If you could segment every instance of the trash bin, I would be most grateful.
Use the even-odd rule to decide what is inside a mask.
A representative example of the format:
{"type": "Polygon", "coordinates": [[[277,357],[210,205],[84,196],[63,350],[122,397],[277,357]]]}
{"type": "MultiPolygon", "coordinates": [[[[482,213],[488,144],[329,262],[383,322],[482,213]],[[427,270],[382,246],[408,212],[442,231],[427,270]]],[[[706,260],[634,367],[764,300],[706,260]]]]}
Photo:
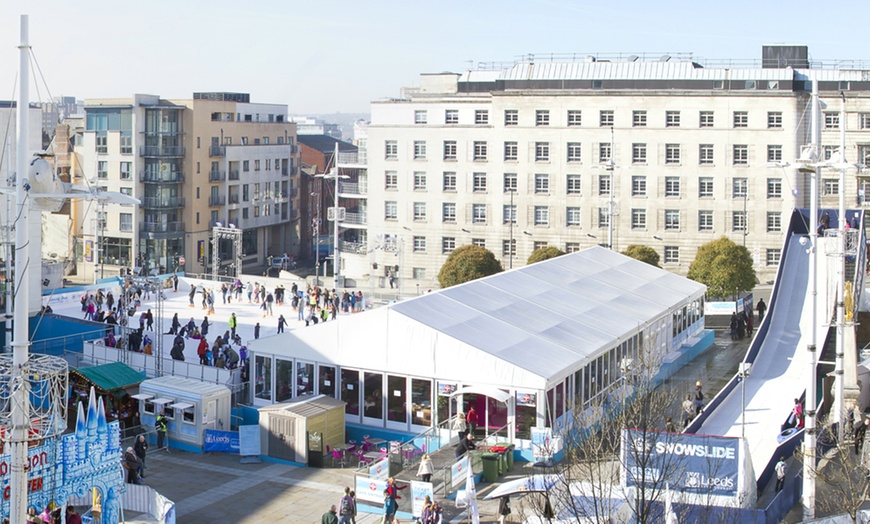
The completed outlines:
{"type": "Polygon", "coordinates": [[[500,447],[505,448],[504,454],[506,461],[506,471],[511,471],[513,467],[514,461],[514,453],[515,445],[511,444],[507,442],[500,442],[496,443],[494,447],[500,447]]]}
{"type": "Polygon", "coordinates": [[[499,473],[499,458],[497,453],[485,453],[481,455],[484,479],[488,482],[493,482],[497,481],[499,473]]]}
{"type": "Polygon", "coordinates": [[[504,476],[507,471],[507,463],[506,452],[498,452],[499,476],[504,476]]]}

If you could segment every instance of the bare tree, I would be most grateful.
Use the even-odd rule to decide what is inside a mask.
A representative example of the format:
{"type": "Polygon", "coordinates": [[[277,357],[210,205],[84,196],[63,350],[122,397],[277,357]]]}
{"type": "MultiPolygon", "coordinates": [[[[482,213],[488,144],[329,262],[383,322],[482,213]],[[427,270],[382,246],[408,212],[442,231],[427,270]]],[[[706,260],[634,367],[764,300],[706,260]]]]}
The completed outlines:
{"type": "MultiPolygon", "coordinates": [[[[854,451],[854,441],[838,440],[836,427],[826,420],[820,424],[816,460],[819,466],[814,470],[817,481],[816,506],[818,511],[826,515],[847,514],[856,524],[858,511],[867,498],[870,481],[867,452],[860,448],[858,455],[854,451]]],[[[805,457],[799,451],[795,454],[803,461],[805,457]]]]}

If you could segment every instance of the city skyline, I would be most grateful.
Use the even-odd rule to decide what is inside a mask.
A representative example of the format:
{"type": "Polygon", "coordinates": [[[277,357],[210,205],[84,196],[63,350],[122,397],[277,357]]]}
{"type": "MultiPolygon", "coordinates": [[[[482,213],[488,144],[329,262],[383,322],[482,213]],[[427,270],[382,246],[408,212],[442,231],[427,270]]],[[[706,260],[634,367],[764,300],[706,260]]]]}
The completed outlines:
{"type": "MultiPolygon", "coordinates": [[[[166,98],[189,99],[194,91],[233,91],[250,93],[256,101],[287,104],[291,114],[369,112],[369,102],[399,96],[402,87],[416,85],[420,73],[460,72],[487,61],[509,61],[526,54],[569,53],[641,54],[691,53],[695,59],[759,60],[763,43],[807,44],[813,60],[870,58],[870,44],[858,39],[864,30],[859,16],[838,20],[836,36],[826,30],[807,32],[806,19],[826,20],[826,12],[812,15],[813,3],[790,4],[787,11],[775,4],[741,2],[707,6],[682,1],[657,10],[639,2],[587,6],[563,0],[461,4],[388,2],[373,4],[330,1],[317,3],[283,4],[271,0],[242,6],[225,1],[180,3],[152,2],[148,11],[101,0],[88,3],[88,7],[70,11],[69,5],[53,0],[26,7],[30,16],[30,41],[39,67],[30,86],[34,102],[62,95],[80,98],[127,97],[134,93],[158,94],[166,98]]],[[[13,98],[20,8],[9,14],[0,18],[0,70],[7,83],[0,83],[0,100],[13,98]]],[[[858,2],[840,2],[837,14],[846,12],[858,2]]]]}

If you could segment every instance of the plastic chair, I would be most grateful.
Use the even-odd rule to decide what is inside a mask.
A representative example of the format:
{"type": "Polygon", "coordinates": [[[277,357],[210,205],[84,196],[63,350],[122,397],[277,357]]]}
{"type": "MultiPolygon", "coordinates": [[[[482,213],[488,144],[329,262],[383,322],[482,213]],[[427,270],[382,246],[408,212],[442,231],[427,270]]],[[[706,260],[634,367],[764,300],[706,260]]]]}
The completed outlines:
{"type": "Polygon", "coordinates": [[[346,467],[346,459],[344,451],[340,449],[333,449],[332,452],[333,466],[335,466],[337,460],[341,467],[346,467]]]}
{"type": "Polygon", "coordinates": [[[364,452],[363,451],[359,451],[356,455],[358,458],[358,465],[366,465],[370,464],[374,461],[373,460],[364,456],[364,452]]]}

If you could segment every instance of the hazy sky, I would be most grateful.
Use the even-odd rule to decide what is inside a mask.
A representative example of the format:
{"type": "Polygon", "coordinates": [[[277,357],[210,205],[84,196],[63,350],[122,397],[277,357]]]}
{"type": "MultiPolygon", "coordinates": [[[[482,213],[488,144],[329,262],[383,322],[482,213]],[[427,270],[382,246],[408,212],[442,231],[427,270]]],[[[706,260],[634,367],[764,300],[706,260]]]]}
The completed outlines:
{"type": "MultiPolygon", "coordinates": [[[[19,14],[30,14],[31,42],[45,81],[39,92],[77,97],[128,97],[135,93],[157,94],[167,98],[190,98],[194,91],[233,91],[250,93],[253,102],[286,103],[291,113],[369,112],[369,101],[398,96],[401,86],[415,85],[421,72],[462,71],[481,61],[508,61],[527,53],[691,53],[700,58],[760,59],[762,43],[799,43],[808,45],[813,59],[870,59],[870,40],[866,36],[866,19],[870,12],[866,0],[822,3],[736,0],[727,2],[671,1],[464,0],[415,1],[261,0],[174,0],[118,1],[0,0],[0,100],[12,98],[18,55],[19,14]],[[811,34],[808,23],[816,23],[811,34]]],[[[40,98],[32,85],[32,99],[40,98]]]]}

